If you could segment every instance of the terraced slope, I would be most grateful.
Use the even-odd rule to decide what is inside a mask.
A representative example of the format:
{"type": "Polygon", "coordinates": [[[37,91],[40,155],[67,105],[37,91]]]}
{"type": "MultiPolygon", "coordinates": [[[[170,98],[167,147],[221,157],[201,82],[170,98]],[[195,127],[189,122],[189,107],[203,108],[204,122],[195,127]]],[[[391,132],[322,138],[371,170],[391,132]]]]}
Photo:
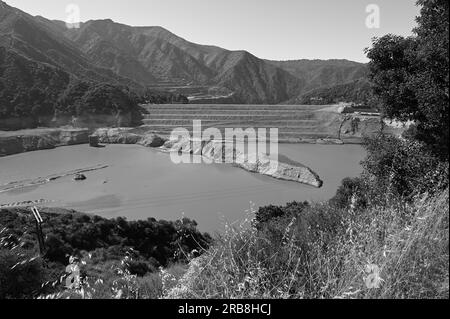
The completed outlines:
{"type": "Polygon", "coordinates": [[[197,105],[191,104],[187,105],[149,105],[145,106],[149,113],[145,115],[144,124],[151,126],[152,130],[161,135],[169,135],[176,127],[183,127],[192,132],[193,120],[202,120],[202,130],[211,127],[219,128],[224,136],[224,128],[279,128],[279,141],[284,142],[323,142],[323,139],[336,139],[340,138],[345,142],[359,142],[363,134],[372,133],[381,129],[379,118],[375,117],[359,120],[358,126],[351,124],[352,120],[347,116],[330,111],[330,106],[294,105],[279,105],[275,107],[271,105],[197,105]]]}

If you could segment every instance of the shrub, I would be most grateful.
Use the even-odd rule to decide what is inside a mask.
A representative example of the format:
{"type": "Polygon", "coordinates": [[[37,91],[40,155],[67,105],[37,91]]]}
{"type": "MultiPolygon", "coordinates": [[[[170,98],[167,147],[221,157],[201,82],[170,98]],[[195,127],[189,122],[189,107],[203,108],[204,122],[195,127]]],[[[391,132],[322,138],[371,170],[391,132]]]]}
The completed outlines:
{"type": "Polygon", "coordinates": [[[23,249],[25,243],[21,238],[15,237],[6,227],[1,229],[0,234],[0,299],[13,298],[29,298],[35,296],[39,291],[42,282],[44,282],[46,277],[46,272],[43,267],[43,262],[36,251],[23,249]]]}
{"type": "Polygon", "coordinates": [[[345,178],[342,182],[337,191],[335,196],[330,200],[330,204],[342,209],[352,207],[356,209],[366,208],[368,203],[367,188],[367,184],[365,180],[359,176],[355,178],[345,178]]]}
{"type": "Polygon", "coordinates": [[[258,210],[255,214],[254,226],[258,229],[261,229],[267,222],[272,221],[279,218],[284,218],[300,214],[305,208],[309,206],[308,202],[301,202],[303,203],[295,202],[287,204],[285,208],[280,206],[276,206],[272,205],[261,207],[258,210]]]}
{"type": "MultiPolygon", "coordinates": [[[[259,231],[254,228],[229,229],[204,255],[191,261],[188,271],[164,296],[172,298],[449,298],[449,262],[448,189],[432,197],[424,197],[415,200],[413,204],[401,207],[368,208],[357,213],[342,211],[339,226],[332,222],[332,228],[322,226],[314,227],[313,218],[309,224],[299,223],[294,219],[284,226],[284,235],[281,241],[272,241],[265,231],[259,231]]],[[[330,208],[323,206],[309,208],[320,215],[330,208]]]]}
{"type": "Polygon", "coordinates": [[[364,177],[367,181],[366,191],[373,202],[379,203],[394,198],[400,197],[406,199],[425,192],[433,192],[442,190],[448,187],[448,162],[442,162],[436,157],[428,151],[426,146],[418,141],[406,139],[401,139],[391,136],[380,135],[374,138],[369,138],[365,140],[365,147],[367,151],[367,157],[362,163],[364,170],[364,177]]]}

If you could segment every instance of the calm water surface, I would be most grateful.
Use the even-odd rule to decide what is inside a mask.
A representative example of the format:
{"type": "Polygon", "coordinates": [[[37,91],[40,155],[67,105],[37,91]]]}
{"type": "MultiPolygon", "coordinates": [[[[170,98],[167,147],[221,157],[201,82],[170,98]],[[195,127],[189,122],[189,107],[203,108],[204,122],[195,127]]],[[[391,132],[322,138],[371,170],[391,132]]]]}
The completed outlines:
{"type": "Polygon", "coordinates": [[[106,217],[126,216],[129,220],[153,217],[159,219],[174,220],[184,216],[197,220],[200,230],[211,232],[220,230],[224,222],[233,222],[244,219],[252,201],[256,207],[269,204],[284,204],[290,201],[314,200],[318,201],[328,199],[333,196],[342,179],[349,176],[356,176],[362,171],[359,163],[366,154],[360,145],[331,145],[281,144],[278,149],[280,153],[313,169],[324,181],[324,187],[318,189],[297,183],[281,181],[251,173],[227,165],[187,164],[176,165],[171,162],[169,155],[147,148],[135,145],[109,145],[104,148],[91,148],[86,145],[79,145],[26,153],[0,158],[0,185],[20,180],[33,179],[98,165],[108,165],[107,168],[85,173],[87,180],[79,182],[74,181],[70,175],[42,185],[27,187],[11,191],[0,193],[0,203],[10,203],[19,201],[44,199],[52,201],[45,206],[64,207],[97,214],[106,217]]]}

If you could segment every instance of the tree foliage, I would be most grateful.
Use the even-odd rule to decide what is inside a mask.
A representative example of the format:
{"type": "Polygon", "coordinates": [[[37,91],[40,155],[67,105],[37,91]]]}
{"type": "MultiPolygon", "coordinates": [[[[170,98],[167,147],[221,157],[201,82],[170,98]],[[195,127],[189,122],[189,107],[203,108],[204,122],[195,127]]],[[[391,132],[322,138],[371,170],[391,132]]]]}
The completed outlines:
{"type": "Polygon", "coordinates": [[[309,104],[320,105],[335,104],[341,102],[352,102],[358,104],[368,104],[372,97],[370,85],[366,79],[362,79],[351,82],[328,87],[323,87],[309,91],[302,95],[299,100],[299,103],[309,105],[309,104]]]}
{"type": "Polygon", "coordinates": [[[421,7],[421,13],[417,19],[418,27],[414,30],[415,36],[407,38],[390,34],[374,40],[372,47],[365,52],[370,60],[369,66],[370,72],[369,76],[372,83],[375,95],[381,100],[385,116],[403,121],[413,120],[417,128],[415,138],[426,143],[434,153],[448,160],[448,153],[449,131],[448,127],[449,83],[449,54],[448,49],[449,41],[449,2],[445,0],[421,0],[416,3],[421,7]]]}
{"type": "Polygon", "coordinates": [[[366,158],[362,163],[366,180],[365,187],[362,193],[370,193],[373,201],[377,194],[387,196],[388,194],[397,197],[404,198],[427,192],[430,193],[443,190],[448,187],[448,162],[442,162],[429,151],[424,143],[414,140],[404,140],[389,136],[380,136],[375,138],[367,139],[365,145],[368,154],[366,158]]]}
{"type": "MultiPolygon", "coordinates": [[[[46,237],[45,241],[46,251],[45,257],[47,261],[65,265],[68,260],[66,255],[76,255],[84,251],[88,252],[95,251],[102,255],[104,260],[122,258],[126,249],[133,248],[143,260],[152,260],[156,261],[155,265],[167,266],[169,263],[183,261],[187,256],[181,252],[188,254],[195,249],[199,251],[208,247],[211,240],[210,236],[199,232],[195,221],[185,219],[172,222],[150,218],[146,220],[134,221],[128,221],[124,218],[109,219],[77,213],[49,213],[43,212],[43,231],[46,237]]],[[[23,209],[15,210],[0,210],[0,225],[7,228],[14,238],[22,238],[25,246],[29,251],[37,248],[34,234],[34,223],[30,213],[23,209]]]]}
{"type": "Polygon", "coordinates": [[[0,47],[0,120],[17,119],[32,119],[32,121],[23,121],[23,127],[16,128],[28,128],[27,123],[32,126],[50,126],[53,119],[59,120],[58,123],[68,124],[63,120],[70,121],[71,117],[103,115],[109,116],[126,115],[131,117],[130,125],[141,125],[141,112],[138,103],[155,103],[159,104],[172,103],[188,103],[186,96],[159,91],[135,92],[126,87],[113,84],[96,82],[74,76],[56,67],[30,60],[13,51],[0,47]]]}

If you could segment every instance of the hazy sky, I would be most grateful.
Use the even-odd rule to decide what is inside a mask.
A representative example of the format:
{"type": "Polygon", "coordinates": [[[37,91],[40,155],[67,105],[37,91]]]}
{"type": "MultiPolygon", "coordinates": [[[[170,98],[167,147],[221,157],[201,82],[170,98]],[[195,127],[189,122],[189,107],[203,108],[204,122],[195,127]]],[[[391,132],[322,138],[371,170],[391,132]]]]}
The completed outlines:
{"type": "Polygon", "coordinates": [[[211,44],[232,50],[246,50],[261,58],[280,60],[308,58],[319,59],[344,58],[357,61],[367,61],[362,50],[370,45],[372,37],[392,33],[408,36],[415,25],[414,17],[419,13],[414,0],[5,0],[8,4],[34,15],[41,15],[50,19],[67,20],[66,8],[69,3],[79,5],[81,21],[109,18],[117,22],[138,26],[161,26],[190,41],[201,44],[211,44]],[[380,10],[380,28],[366,28],[366,19],[369,14],[365,10],[369,4],[377,4],[380,10]]]}

